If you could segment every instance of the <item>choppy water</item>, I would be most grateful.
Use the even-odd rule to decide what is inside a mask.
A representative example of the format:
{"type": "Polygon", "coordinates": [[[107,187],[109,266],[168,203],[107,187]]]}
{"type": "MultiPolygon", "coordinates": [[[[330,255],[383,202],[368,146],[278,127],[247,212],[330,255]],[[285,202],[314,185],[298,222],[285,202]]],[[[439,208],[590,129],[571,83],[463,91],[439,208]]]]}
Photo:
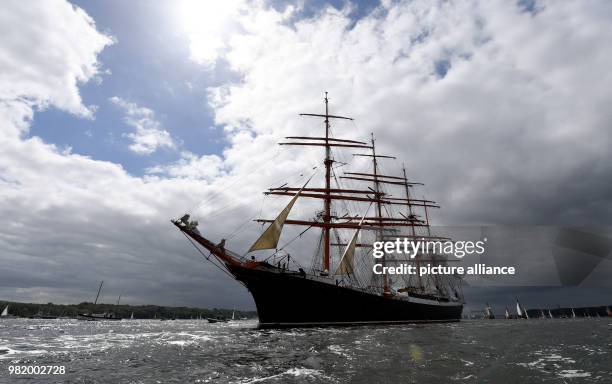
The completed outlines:
{"type": "Polygon", "coordinates": [[[9,319],[0,321],[0,382],[107,383],[428,383],[456,382],[463,383],[612,383],[612,319],[473,321],[450,324],[280,330],[257,330],[255,322],[245,321],[222,324],[210,324],[204,321],[161,321],[81,322],[74,320],[43,320],[9,319]],[[62,376],[9,376],[8,366],[17,365],[65,365],[67,373],[62,376]]]}

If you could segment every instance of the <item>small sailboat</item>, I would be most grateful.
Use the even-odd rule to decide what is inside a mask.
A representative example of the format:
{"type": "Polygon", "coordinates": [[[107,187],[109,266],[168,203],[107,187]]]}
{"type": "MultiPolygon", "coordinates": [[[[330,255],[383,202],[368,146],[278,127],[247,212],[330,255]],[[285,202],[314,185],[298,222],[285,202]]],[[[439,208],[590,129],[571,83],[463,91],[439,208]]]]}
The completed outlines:
{"type": "Polygon", "coordinates": [[[523,310],[522,309],[517,297],[516,302],[516,308],[517,318],[524,318],[523,310]]]}
{"type": "Polygon", "coordinates": [[[554,318],[550,310],[548,310],[548,314],[549,318],[552,318],[550,319],[554,318]]]}
{"type": "Polygon", "coordinates": [[[134,314],[132,311],[130,318],[130,320],[134,320],[134,314]]]}
{"type": "Polygon", "coordinates": [[[505,313],[505,319],[511,319],[512,317],[507,307],[506,306],[505,313]]]}
{"type": "Polygon", "coordinates": [[[571,310],[572,316],[570,317],[575,318],[577,317],[573,308],[571,310]]]}
{"type": "Polygon", "coordinates": [[[530,318],[528,312],[525,308],[526,307],[523,307],[523,311],[525,315],[525,318],[528,319],[530,318]]]}
{"type": "Polygon", "coordinates": [[[487,303],[486,302],[485,315],[485,319],[495,319],[495,317],[492,311],[492,310],[491,306],[487,303]]]}
{"type": "Polygon", "coordinates": [[[232,311],[232,315],[231,320],[234,321],[235,319],[235,311],[232,311]]]}
{"type": "Polygon", "coordinates": [[[541,308],[540,318],[545,319],[546,319],[546,316],[543,310],[541,308]]]}
{"type": "Polygon", "coordinates": [[[9,309],[9,305],[6,305],[4,309],[0,314],[0,318],[13,318],[17,316],[15,316],[10,314],[8,310],[9,309]]]}
{"type": "Polygon", "coordinates": [[[224,323],[228,321],[229,320],[220,317],[218,318],[207,318],[207,321],[210,323],[224,323]]]}
{"type": "MultiPolygon", "coordinates": [[[[121,317],[117,317],[115,314],[106,312],[101,314],[91,313],[79,313],[77,318],[80,320],[91,321],[107,320],[112,321],[116,321],[121,320],[121,317]]],[[[103,281],[101,281],[95,301],[93,305],[96,305],[103,285],[103,281]]],[[[118,301],[118,303],[120,299],[120,295],[118,301]]]]}

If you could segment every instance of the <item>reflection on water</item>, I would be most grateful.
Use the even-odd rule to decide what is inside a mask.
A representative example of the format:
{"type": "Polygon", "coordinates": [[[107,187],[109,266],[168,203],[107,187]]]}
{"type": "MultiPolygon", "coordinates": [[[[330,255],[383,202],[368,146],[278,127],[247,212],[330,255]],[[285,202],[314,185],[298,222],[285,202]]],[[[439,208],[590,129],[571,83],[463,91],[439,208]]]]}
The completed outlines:
{"type": "Polygon", "coordinates": [[[64,377],[34,376],[20,377],[23,382],[82,382],[185,383],[437,383],[441,382],[538,383],[609,383],[612,376],[612,319],[536,320],[511,320],[471,321],[449,324],[279,330],[257,330],[255,322],[247,321],[213,324],[202,321],[164,321],[141,320],[113,322],[81,322],[74,320],[7,319],[0,321],[0,383],[14,382],[15,377],[8,376],[8,365],[65,365],[67,373],[64,377]]]}

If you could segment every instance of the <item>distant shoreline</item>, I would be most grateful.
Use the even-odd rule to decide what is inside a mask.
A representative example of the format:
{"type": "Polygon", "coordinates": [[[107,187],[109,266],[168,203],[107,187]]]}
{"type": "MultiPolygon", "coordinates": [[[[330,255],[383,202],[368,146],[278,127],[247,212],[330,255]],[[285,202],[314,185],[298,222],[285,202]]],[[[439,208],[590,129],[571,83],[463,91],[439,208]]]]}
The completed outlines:
{"type": "Polygon", "coordinates": [[[129,318],[133,315],[134,319],[192,319],[212,317],[213,318],[231,318],[233,313],[236,318],[257,318],[257,312],[253,311],[237,310],[221,308],[199,308],[179,306],[178,307],[151,305],[103,304],[105,303],[95,304],[88,302],[83,302],[78,304],[30,303],[6,301],[0,301],[0,310],[8,305],[10,314],[19,317],[29,317],[39,315],[76,318],[79,313],[98,313],[113,312],[117,317],[129,318]]]}

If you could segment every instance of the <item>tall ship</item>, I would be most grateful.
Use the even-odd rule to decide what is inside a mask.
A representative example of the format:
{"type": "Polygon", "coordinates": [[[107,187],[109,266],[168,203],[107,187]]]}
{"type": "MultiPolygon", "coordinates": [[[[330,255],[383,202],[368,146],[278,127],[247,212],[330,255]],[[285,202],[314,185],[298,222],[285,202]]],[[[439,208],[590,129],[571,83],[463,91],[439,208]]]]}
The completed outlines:
{"type": "Polygon", "coordinates": [[[374,243],[399,239],[435,241],[450,240],[432,232],[428,210],[440,207],[432,200],[414,198],[412,189],[420,184],[407,179],[405,167],[398,175],[383,171],[395,157],[378,153],[374,134],[366,141],[332,137],[331,121],[354,119],[330,114],[328,97],[325,92],[325,113],[304,113],[299,115],[323,120],[324,136],[292,136],[279,145],[315,147],[324,153],[322,166],[301,185],[283,185],[270,188],[263,194],[290,200],[276,218],[260,218],[255,221],[263,224],[262,232],[245,254],[230,251],[225,240],[211,241],[188,213],[172,222],[202,255],[233,278],[243,284],[253,296],[257,309],[260,327],[267,328],[339,325],[388,324],[419,322],[448,322],[461,320],[463,297],[460,277],[452,275],[391,275],[374,273],[374,264],[383,267],[413,263],[418,269],[420,265],[447,265],[446,256],[430,253],[419,253],[413,258],[403,254],[384,255],[380,258],[373,258],[374,243]],[[304,231],[287,243],[300,242],[297,256],[286,252],[286,245],[279,244],[284,226],[300,226],[304,231]],[[310,218],[288,218],[296,202],[307,200],[323,202],[310,218]],[[301,264],[308,254],[312,258],[309,266],[301,264]],[[314,236],[302,236],[306,231],[319,232],[314,236]],[[347,157],[346,151],[354,151],[347,156],[355,161],[340,161],[347,157]],[[352,168],[366,164],[366,169],[352,168]]]}

